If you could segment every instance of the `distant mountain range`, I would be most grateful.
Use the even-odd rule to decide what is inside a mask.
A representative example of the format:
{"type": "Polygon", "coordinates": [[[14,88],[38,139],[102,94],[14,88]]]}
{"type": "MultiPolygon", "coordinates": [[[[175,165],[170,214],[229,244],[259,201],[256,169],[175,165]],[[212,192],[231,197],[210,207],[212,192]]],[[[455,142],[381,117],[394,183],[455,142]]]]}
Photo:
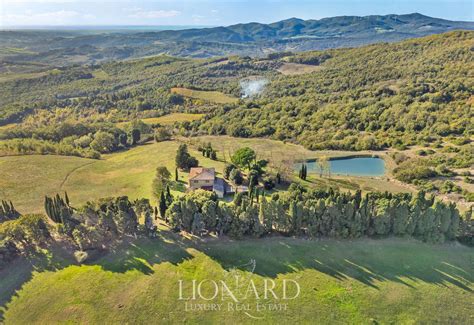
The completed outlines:
{"type": "Polygon", "coordinates": [[[270,24],[252,23],[234,25],[226,27],[221,27],[172,31],[163,31],[155,33],[157,39],[171,41],[209,41],[238,43],[276,41],[284,41],[308,39],[313,40],[333,38],[338,39],[350,38],[355,39],[359,38],[364,39],[375,37],[382,39],[417,37],[429,34],[441,33],[456,29],[474,29],[474,22],[458,22],[434,18],[415,13],[404,15],[367,16],[363,17],[353,16],[345,16],[326,18],[318,20],[305,20],[293,18],[270,24]]]}
{"type": "Polygon", "coordinates": [[[304,20],[293,18],[270,24],[252,23],[240,24],[224,27],[200,28],[146,32],[115,31],[99,32],[95,30],[88,33],[81,29],[80,33],[69,31],[28,31],[24,30],[12,31],[0,31],[0,59],[13,59],[27,61],[38,61],[51,64],[60,65],[71,63],[90,63],[160,54],[188,57],[208,57],[235,54],[242,55],[261,56],[280,51],[301,51],[345,47],[352,47],[381,42],[391,42],[454,30],[474,30],[474,22],[466,22],[452,21],[425,16],[417,13],[403,15],[367,16],[363,17],[353,16],[344,16],[312,20],[304,20]]]}

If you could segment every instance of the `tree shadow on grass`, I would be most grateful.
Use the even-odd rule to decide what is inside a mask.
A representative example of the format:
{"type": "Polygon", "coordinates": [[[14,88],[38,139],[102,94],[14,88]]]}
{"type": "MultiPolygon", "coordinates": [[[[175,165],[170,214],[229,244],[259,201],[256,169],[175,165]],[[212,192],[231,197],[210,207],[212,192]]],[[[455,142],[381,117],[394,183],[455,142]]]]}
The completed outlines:
{"type": "Polygon", "coordinates": [[[15,296],[17,291],[23,286],[23,284],[31,280],[34,272],[51,271],[59,270],[69,265],[74,264],[74,260],[72,256],[68,256],[66,252],[62,248],[60,244],[53,242],[47,248],[47,250],[41,250],[37,252],[31,253],[26,256],[19,257],[12,261],[7,267],[0,271],[0,323],[4,320],[3,315],[5,311],[4,306],[15,296]]]}
{"type": "MultiPolygon", "coordinates": [[[[237,268],[248,271],[249,260],[256,260],[256,266],[253,272],[262,276],[274,278],[283,274],[287,274],[309,269],[315,270],[339,280],[355,280],[378,290],[378,282],[390,281],[411,287],[418,282],[424,282],[442,286],[455,286],[468,292],[472,292],[474,277],[474,250],[463,246],[454,244],[440,245],[430,245],[412,240],[398,239],[372,240],[368,239],[351,240],[308,240],[277,237],[262,239],[246,239],[235,241],[222,239],[212,240],[189,240],[169,231],[161,231],[157,239],[139,238],[129,238],[118,245],[106,255],[87,264],[101,266],[104,270],[121,273],[135,270],[145,274],[155,273],[152,265],[167,262],[177,265],[194,257],[188,252],[188,248],[194,248],[216,261],[225,269],[229,270],[237,268]]],[[[8,303],[23,284],[31,280],[34,271],[55,271],[76,263],[69,252],[56,243],[51,246],[48,253],[15,260],[8,268],[0,271],[0,307],[8,303]]],[[[0,322],[2,321],[4,309],[0,308],[0,322]]]]}
{"type": "MultiPolygon", "coordinates": [[[[132,270],[137,270],[145,274],[153,274],[152,265],[164,262],[169,262],[176,265],[191,257],[191,255],[185,249],[189,246],[176,235],[172,234],[168,231],[161,231],[159,237],[154,239],[149,239],[144,237],[134,238],[129,238],[110,250],[107,250],[105,255],[93,261],[83,263],[86,265],[99,265],[105,270],[113,272],[123,273],[132,270]]],[[[47,251],[39,252],[32,254],[26,257],[20,257],[11,262],[6,268],[0,271],[0,324],[4,320],[3,315],[5,311],[5,306],[14,297],[24,284],[30,281],[33,277],[33,272],[53,271],[57,271],[72,265],[78,265],[70,251],[65,250],[60,243],[54,242],[49,246],[47,251]]]]}
{"type": "Polygon", "coordinates": [[[119,245],[104,257],[96,261],[89,263],[95,265],[100,265],[104,270],[121,273],[124,273],[131,270],[137,270],[148,275],[154,272],[152,268],[153,264],[157,264],[165,262],[169,262],[176,265],[192,257],[186,250],[189,245],[183,240],[179,238],[174,234],[169,231],[160,231],[158,237],[153,239],[143,238],[128,240],[119,245]]]}
{"type": "Polygon", "coordinates": [[[261,239],[231,242],[226,245],[213,245],[212,249],[206,250],[206,254],[218,262],[226,269],[237,268],[252,259],[256,261],[254,273],[264,276],[274,278],[281,274],[285,274],[309,269],[313,269],[340,280],[346,280],[353,279],[378,290],[377,282],[382,281],[392,281],[412,288],[415,282],[425,282],[446,287],[450,284],[469,292],[473,291],[472,286],[474,279],[474,251],[462,246],[453,244],[439,245],[430,245],[412,240],[398,239],[374,240],[364,239],[352,241],[322,240],[302,240],[281,237],[264,240],[261,239]]]}

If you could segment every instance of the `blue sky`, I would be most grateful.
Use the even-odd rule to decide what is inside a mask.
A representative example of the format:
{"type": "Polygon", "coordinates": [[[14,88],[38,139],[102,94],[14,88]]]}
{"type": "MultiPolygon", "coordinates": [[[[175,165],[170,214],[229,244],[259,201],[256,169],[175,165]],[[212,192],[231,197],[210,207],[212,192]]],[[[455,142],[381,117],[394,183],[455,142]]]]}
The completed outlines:
{"type": "Polygon", "coordinates": [[[334,16],[347,15],[400,14],[417,12],[430,16],[454,20],[474,21],[474,0],[352,0],[334,0],[330,1],[308,0],[191,0],[104,0],[100,1],[80,0],[0,0],[0,26],[31,25],[184,25],[209,25],[213,26],[255,21],[265,23],[272,22],[292,17],[307,19],[317,19],[334,16]]]}

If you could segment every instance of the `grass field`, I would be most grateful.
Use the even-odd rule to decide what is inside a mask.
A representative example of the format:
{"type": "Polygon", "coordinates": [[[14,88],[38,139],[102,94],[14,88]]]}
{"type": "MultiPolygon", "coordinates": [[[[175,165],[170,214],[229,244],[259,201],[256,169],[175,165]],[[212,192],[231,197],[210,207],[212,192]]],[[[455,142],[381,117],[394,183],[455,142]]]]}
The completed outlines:
{"type": "MultiPolygon", "coordinates": [[[[126,195],[132,198],[153,198],[151,186],[157,166],[166,166],[173,175],[175,168],[175,154],[180,142],[174,141],[158,143],[152,143],[132,148],[132,149],[103,156],[101,160],[95,160],[75,157],[34,155],[26,156],[0,157],[0,167],[2,174],[0,181],[0,199],[12,200],[16,208],[23,213],[34,213],[43,212],[43,204],[44,196],[66,191],[75,206],[106,196],[126,195]]],[[[296,145],[265,139],[239,139],[228,137],[206,136],[180,140],[189,142],[191,155],[197,157],[203,167],[215,167],[220,174],[225,166],[224,160],[229,161],[231,153],[241,147],[246,146],[254,148],[258,154],[259,159],[269,159],[275,167],[283,163],[287,159],[298,159],[313,158],[321,155],[334,156],[345,156],[350,152],[312,152],[296,145]],[[210,142],[218,152],[219,161],[213,161],[202,156],[197,150],[197,145],[210,142]]],[[[312,187],[325,186],[340,187],[353,190],[358,188],[367,189],[390,190],[396,192],[403,191],[404,187],[382,179],[340,177],[328,179],[311,176],[305,184],[312,187]]],[[[187,183],[187,173],[180,173],[180,180],[187,183]]]]}
{"type": "Polygon", "coordinates": [[[149,124],[156,124],[169,125],[174,123],[175,122],[190,122],[201,119],[205,114],[185,113],[173,113],[171,114],[170,114],[155,118],[148,118],[142,119],[143,122],[149,124]]]}
{"type": "MultiPolygon", "coordinates": [[[[153,124],[170,125],[176,122],[190,122],[201,119],[205,114],[185,113],[172,113],[159,117],[149,118],[145,118],[141,119],[144,123],[152,125],[153,124]]],[[[130,122],[120,122],[116,125],[121,128],[130,122]]]]}
{"type": "MultiPolygon", "coordinates": [[[[27,260],[18,260],[0,274],[0,304],[6,305],[3,315],[5,324],[60,323],[216,323],[256,323],[255,317],[264,323],[383,324],[447,323],[456,324],[472,323],[474,250],[456,244],[432,245],[400,239],[340,241],[332,240],[315,241],[277,237],[257,240],[233,241],[222,239],[206,242],[183,241],[173,234],[164,233],[159,240],[139,239],[123,245],[90,265],[76,266],[56,249],[33,270],[27,260]],[[246,311],[229,310],[227,304],[232,301],[226,296],[207,301],[198,298],[194,303],[223,303],[222,309],[215,311],[187,311],[183,300],[179,300],[178,281],[185,280],[184,298],[190,295],[190,280],[223,280],[235,291],[235,276],[240,276],[242,289],[252,279],[260,291],[259,302],[265,304],[286,303],[286,310],[273,311],[256,309],[257,300],[253,294],[239,300],[246,311]],[[276,292],[281,289],[283,279],[295,280],[301,289],[298,297],[292,300],[278,300],[262,296],[263,281],[271,279],[277,283],[276,292]],[[255,268],[250,266],[253,259],[255,268]]],[[[203,295],[210,296],[210,286],[203,286],[203,295]]]]}
{"type": "Polygon", "coordinates": [[[3,82],[12,81],[22,79],[33,79],[42,77],[47,75],[50,73],[42,71],[44,72],[35,72],[15,73],[6,73],[0,74],[0,83],[3,82]]]}
{"type": "Polygon", "coordinates": [[[5,48],[0,48],[0,55],[6,55],[25,54],[34,54],[36,53],[29,50],[21,48],[7,47],[3,47],[5,48]]]}
{"type": "Polygon", "coordinates": [[[317,71],[319,71],[324,68],[320,66],[318,66],[305,64],[291,63],[290,63],[286,62],[277,70],[281,73],[285,75],[297,75],[309,73],[317,71]]]}
{"type": "Polygon", "coordinates": [[[195,99],[199,99],[210,102],[223,104],[227,104],[234,103],[238,101],[238,99],[230,96],[218,91],[205,91],[195,90],[184,88],[171,88],[171,92],[187,97],[195,99]]]}

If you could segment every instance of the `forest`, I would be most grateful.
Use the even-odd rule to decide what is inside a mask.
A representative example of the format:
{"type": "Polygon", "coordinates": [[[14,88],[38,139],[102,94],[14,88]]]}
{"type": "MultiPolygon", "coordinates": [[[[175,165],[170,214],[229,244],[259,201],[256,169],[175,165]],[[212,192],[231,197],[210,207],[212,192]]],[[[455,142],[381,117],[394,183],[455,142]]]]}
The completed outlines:
{"type": "Polygon", "coordinates": [[[361,48],[299,54],[288,57],[293,61],[319,64],[323,60],[319,72],[294,76],[279,76],[273,80],[262,97],[234,109],[220,109],[196,129],[212,133],[226,133],[234,136],[253,137],[269,136],[276,139],[299,143],[312,150],[331,149],[354,150],[381,149],[389,147],[402,149],[415,144],[429,144],[451,137],[469,138],[473,131],[473,71],[474,66],[472,41],[474,36],[473,32],[454,32],[392,44],[380,44],[361,48]]]}
{"type": "MultiPolygon", "coordinates": [[[[357,48],[298,53],[283,53],[279,56],[272,55],[265,59],[238,57],[198,60],[161,56],[133,61],[114,62],[97,65],[56,69],[38,77],[3,81],[0,91],[0,125],[20,123],[0,132],[0,139],[29,138],[57,143],[70,136],[79,137],[102,130],[110,133],[110,123],[163,115],[174,111],[206,113],[204,120],[181,125],[174,129],[183,135],[211,134],[244,137],[265,137],[302,144],[309,149],[376,150],[387,148],[403,149],[416,144],[434,146],[444,141],[466,141],[466,150],[470,151],[469,139],[473,131],[473,75],[474,68],[472,43],[474,32],[459,31],[391,44],[380,44],[357,48]],[[270,80],[260,95],[233,103],[221,104],[190,98],[171,92],[173,86],[206,91],[219,91],[237,98],[242,94],[240,80],[252,76],[260,76],[270,80]],[[321,69],[316,72],[299,75],[282,75],[276,70],[287,62],[319,65],[321,69]],[[87,127],[73,128],[72,134],[51,136],[57,123],[87,124],[87,127]]],[[[119,132],[112,131],[117,141],[119,132]]]]}

